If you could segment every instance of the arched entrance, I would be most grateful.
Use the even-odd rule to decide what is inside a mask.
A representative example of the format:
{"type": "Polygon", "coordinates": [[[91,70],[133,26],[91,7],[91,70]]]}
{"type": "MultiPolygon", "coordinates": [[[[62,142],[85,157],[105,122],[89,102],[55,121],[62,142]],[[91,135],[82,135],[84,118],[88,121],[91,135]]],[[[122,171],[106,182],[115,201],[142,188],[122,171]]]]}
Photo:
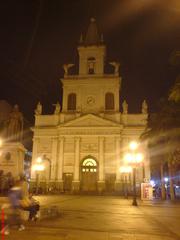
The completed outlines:
{"type": "Polygon", "coordinates": [[[98,168],[96,160],[91,157],[87,157],[87,158],[83,160],[81,167],[81,191],[90,192],[95,192],[97,189],[97,184],[98,168]]]}

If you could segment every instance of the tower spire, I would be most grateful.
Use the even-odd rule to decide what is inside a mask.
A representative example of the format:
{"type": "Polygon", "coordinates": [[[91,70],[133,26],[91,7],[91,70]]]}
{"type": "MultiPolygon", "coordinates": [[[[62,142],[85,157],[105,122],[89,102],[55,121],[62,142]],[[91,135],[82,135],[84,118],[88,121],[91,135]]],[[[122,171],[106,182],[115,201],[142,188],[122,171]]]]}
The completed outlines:
{"type": "Polygon", "coordinates": [[[101,37],[99,32],[98,29],[97,25],[96,20],[95,18],[91,18],[90,21],[90,22],[85,38],[84,43],[86,46],[97,45],[101,44],[102,43],[101,41],[101,37]]]}

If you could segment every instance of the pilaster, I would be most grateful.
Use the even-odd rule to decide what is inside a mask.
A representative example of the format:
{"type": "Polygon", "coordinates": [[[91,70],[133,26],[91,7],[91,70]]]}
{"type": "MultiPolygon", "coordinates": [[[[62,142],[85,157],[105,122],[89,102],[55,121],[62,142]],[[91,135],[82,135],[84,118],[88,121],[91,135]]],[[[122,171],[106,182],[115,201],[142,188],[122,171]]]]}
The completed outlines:
{"type": "Polygon", "coordinates": [[[80,183],[79,176],[79,171],[80,165],[79,167],[80,159],[80,142],[81,138],[79,137],[75,137],[75,157],[74,172],[74,178],[72,184],[72,188],[73,192],[79,192],[80,183]]]}
{"type": "Polygon", "coordinates": [[[119,172],[120,167],[122,164],[122,158],[121,139],[120,137],[116,137],[115,140],[115,148],[116,164],[116,174],[115,189],[116,192],[119,192],[121,187],[121,179],[120,170],[119,172]]]}
{"type": "MultiPolygon", "coordinates": [[[[32,165],[35,163],[36,159],[38,156],[37,157],[38,150],[38,146],[40,139],[36,137],[34,137],[33,140],[33,147],[32,154],[33,152],[32,159],[32,165]]],[[[35,172],[33,171],[31,171],[31,179],[33,180],[34,179],[35,181],[36,175],[35,177],[35,172]]]]}
{"type": "Polygon", "coordinates": [[[56,167],[56,185],[58,189],[62,191],[63,189],[63,172],[64,156],[64,139],[65,141],[64,137],[60,137],[59,140],[59,152],[58,161],[56,167]]]}
{"type": "Polygon", "coordinates": [[[58,147],[58,139],[57,137],[53,137],[52,140],[52,151],[51,156],[52,154],[51,167],[51,175],[50,173],[51,178],[50,181],[55,181],[56,177],[56,170],[58,163],[57,159],[58,147]]]}
{"type": "Polygon", "coordinates": [[[98,191],[101,193],[105,188],[104,170],[104,144],[105,138],[103,137],[99,137],[99,172],[98,187],[98,191]]]}

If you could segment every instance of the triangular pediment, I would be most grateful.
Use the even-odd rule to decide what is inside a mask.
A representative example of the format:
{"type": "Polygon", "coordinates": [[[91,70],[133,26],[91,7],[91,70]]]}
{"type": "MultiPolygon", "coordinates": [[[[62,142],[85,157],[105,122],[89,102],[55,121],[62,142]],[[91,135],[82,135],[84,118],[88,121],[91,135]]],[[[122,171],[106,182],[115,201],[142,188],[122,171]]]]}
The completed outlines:
{"type": "Polygon", "coordinates": [[[86,114],[88,115],[81,116],[73,120],[71,120],[67,122],[60,126],[69,127],[119,127],[121,126],[117,123],[113,122],[113,121],[102,118],[93,114],[86,114]]]}

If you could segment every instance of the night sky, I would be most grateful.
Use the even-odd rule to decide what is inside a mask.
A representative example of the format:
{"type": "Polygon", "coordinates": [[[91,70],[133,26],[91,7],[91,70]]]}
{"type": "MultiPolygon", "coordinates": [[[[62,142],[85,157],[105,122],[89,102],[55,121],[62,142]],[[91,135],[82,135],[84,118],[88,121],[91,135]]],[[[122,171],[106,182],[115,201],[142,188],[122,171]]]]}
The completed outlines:
{"type": "Polygon", "coordinates": [[[178,66],[174,66],[170,64],[170,57],[173,51],[180,49],[180,0],[175,0],[75,0],[8,0],[1,2],[0,13],[1,19],[0,50],[0,65],[1,95],[0,99],[4,99],[13,104],[18,103],[25,116],[33,125],[34,117],[34,109],[39,99],[42,103],[44,113],[52,113],[53,109],[52,105],[63,97],[59,79],[63,77],[63,72],[62,65],[65,63],[74,63],[78,64],[77,51],[78,42],[81,32],[85,33],[91,17],[95,17],[97,21],[99,28],[104,34],[104,40],[107,46],[107,62],[115,60],[121,63],[122,88],[121,93],[121,101],[126,99],[129,105],[129,112],[140,112],[142,100],[146,98],[151,112],[156,111],[156,107],[158,100],[167,94],[169,88],[173,84],[178,73],[178,66]]]}

